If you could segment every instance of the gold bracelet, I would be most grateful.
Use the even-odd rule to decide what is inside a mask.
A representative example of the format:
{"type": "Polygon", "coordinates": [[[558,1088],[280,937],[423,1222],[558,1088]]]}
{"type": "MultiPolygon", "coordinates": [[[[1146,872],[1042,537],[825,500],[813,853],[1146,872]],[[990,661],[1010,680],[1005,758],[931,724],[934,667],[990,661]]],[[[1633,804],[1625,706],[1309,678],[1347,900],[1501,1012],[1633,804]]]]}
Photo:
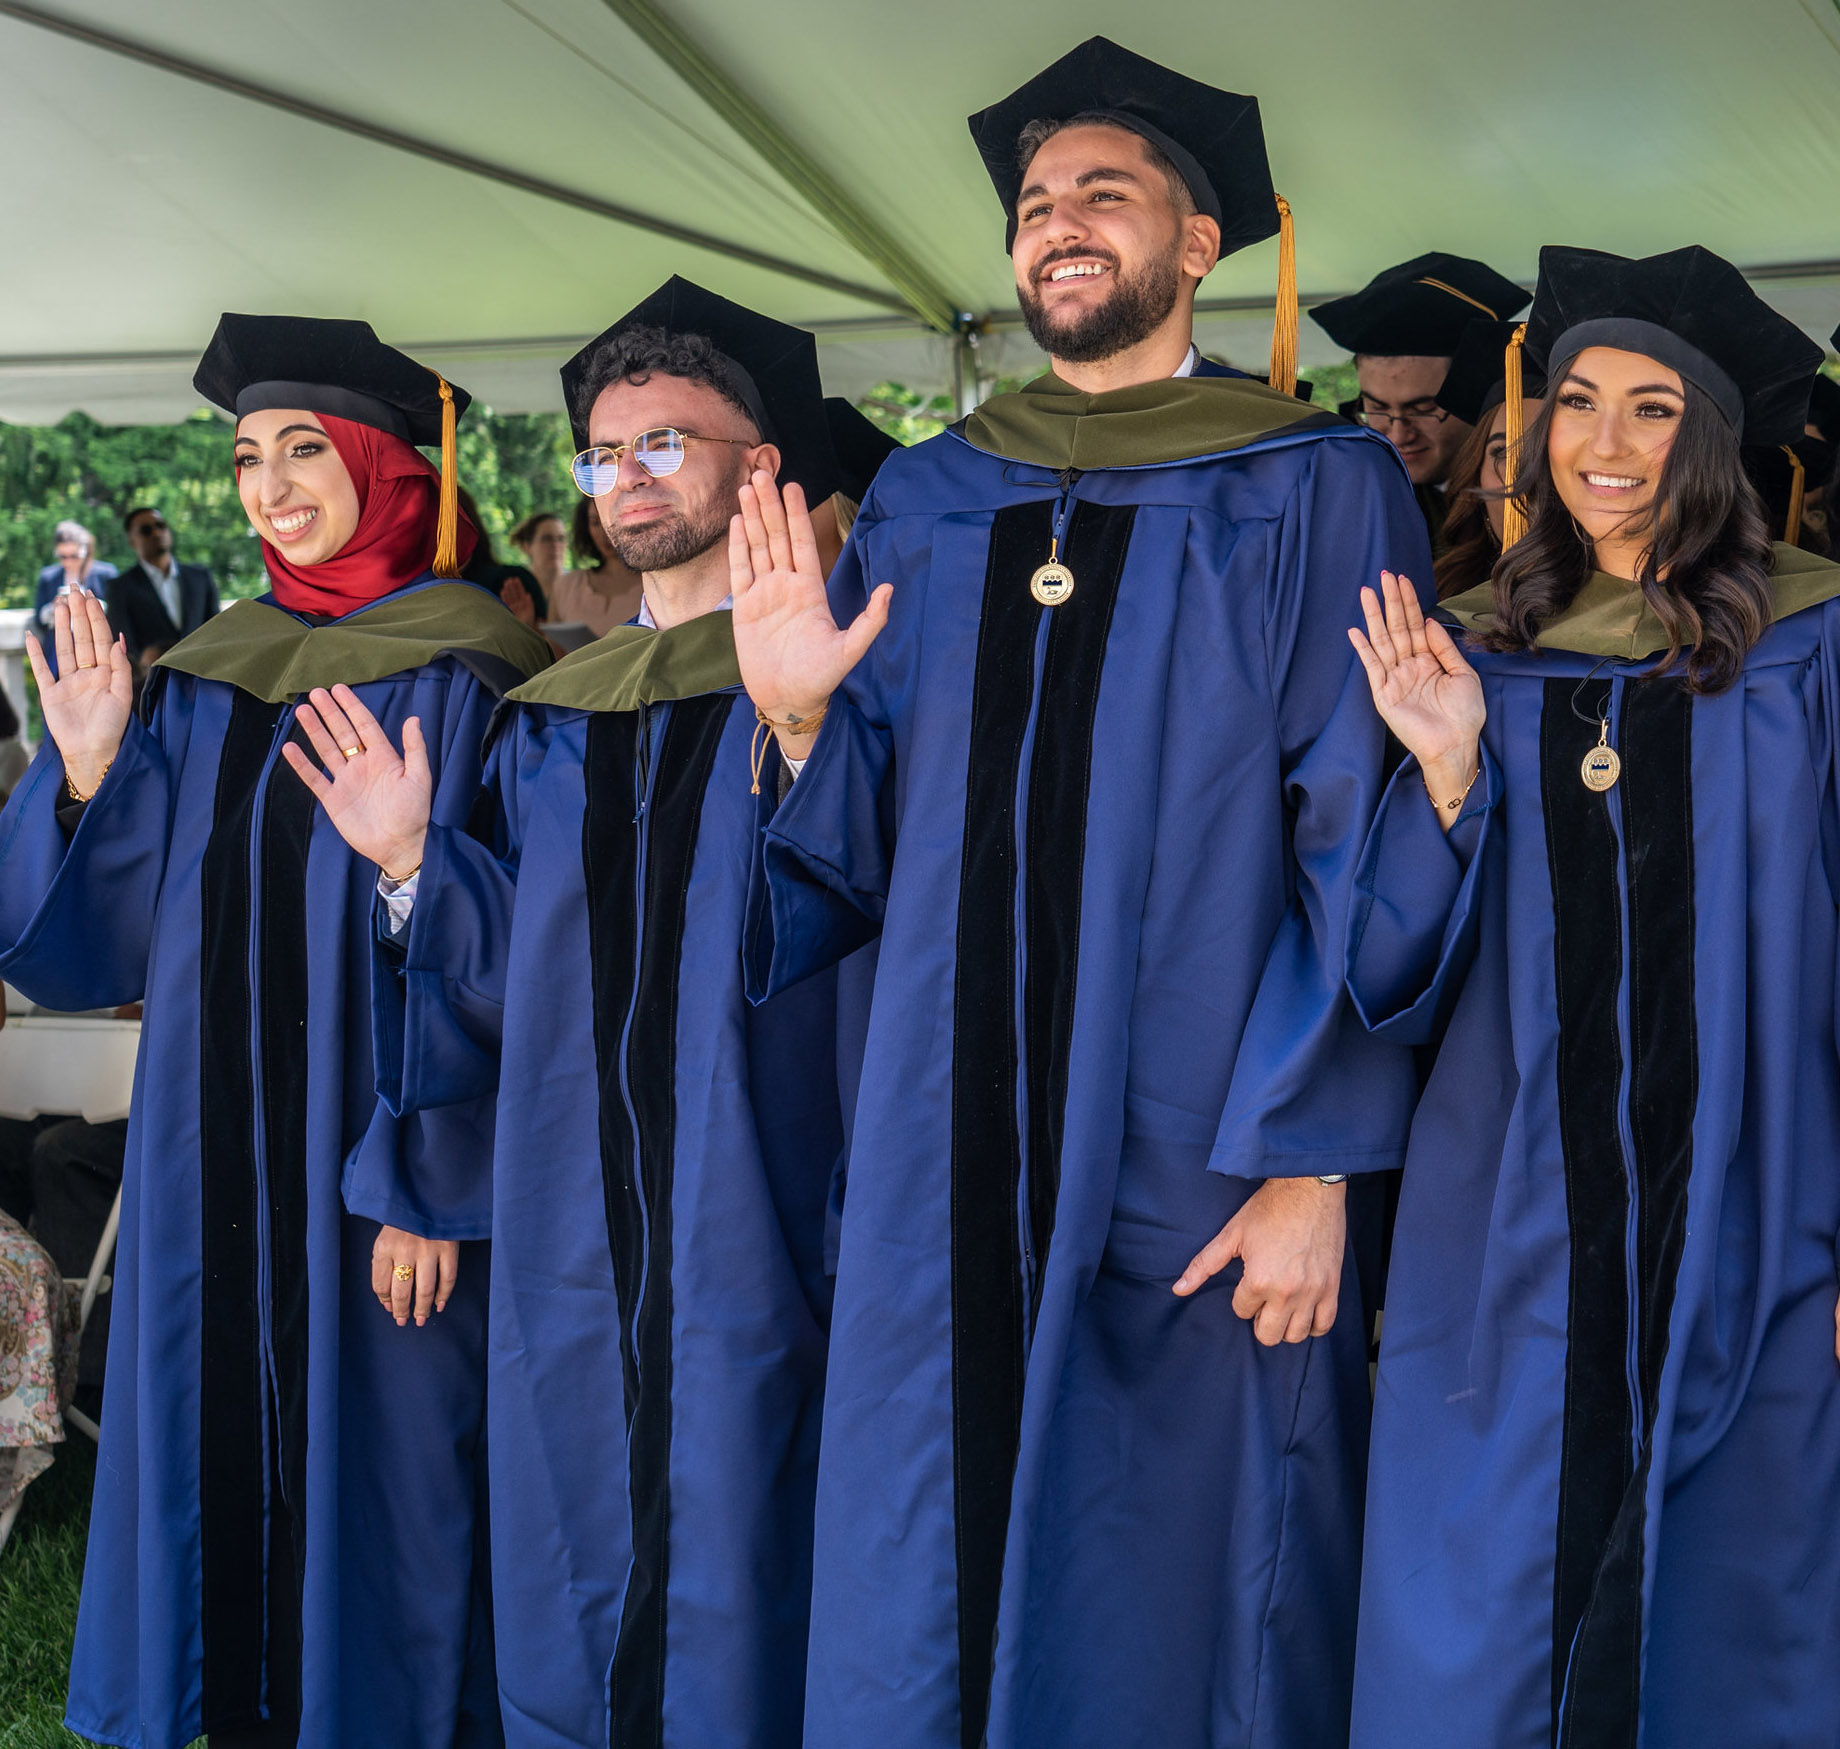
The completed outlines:
{"type": "Polygon", "coordinates": [[[1482,767],[1480,759],[1475,771],[1459,797],[1446,803],[1439,803],[1431,792],[1427,782],[1425,786],[1426,792],[1435,809],[1442,811],[1458,811],[1481,775],[1482,767]]]}
{"type": "Polygon", "coordinates": [[[67,768],[65,778],[66,792],[72,801],[79,804],[87,804],[99,790],[113,764],[112,757],[104,766],[98,778],[96,787],[86,796],[77,790],[67,768]]]}
{"type": "Polygon", "coordinates": [[[423,863],[419,860],[412,868],[401,876],[393,875],[379,864],[379,870],[383,877],[393,883],[395,887],[399,888],[418,873],[423,863]]]}

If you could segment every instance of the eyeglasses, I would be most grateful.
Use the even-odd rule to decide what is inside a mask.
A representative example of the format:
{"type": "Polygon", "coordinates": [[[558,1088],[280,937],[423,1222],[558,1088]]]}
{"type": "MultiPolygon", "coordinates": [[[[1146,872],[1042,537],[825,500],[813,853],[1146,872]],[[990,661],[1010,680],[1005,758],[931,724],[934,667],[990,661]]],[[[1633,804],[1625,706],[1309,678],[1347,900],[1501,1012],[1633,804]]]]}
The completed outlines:
{"type": "Polygon", "coordinates": [[[628,444],[594,446],[576,455],[570,466],[572,478],[582,493],[593,498],[615,490],[622,458],[630,450],[637,465],[653,478],[663,478],[678,472],[684,462],[686,444],[705,441],[753,448],[750,440],[708,438],[666,427],[640,432],[628,444]]]}
{"type": "Polygon", "coordinates": [[[1384,429],[1393,424],[1409,424],[1423,426],[1441,424],[1450,417],[1449,411],[1431,402],[1410,404],[1396,412],[1372,407],[1363,402],[1359,410],[1359,417],[1364,424],[1373,428],[1384,429]]]}

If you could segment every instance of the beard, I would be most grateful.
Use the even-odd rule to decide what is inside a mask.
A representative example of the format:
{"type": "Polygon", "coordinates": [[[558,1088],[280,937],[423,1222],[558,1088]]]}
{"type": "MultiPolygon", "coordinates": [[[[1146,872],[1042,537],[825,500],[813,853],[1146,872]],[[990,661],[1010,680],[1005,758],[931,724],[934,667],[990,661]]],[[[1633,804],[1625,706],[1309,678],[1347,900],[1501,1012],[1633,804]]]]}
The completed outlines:
{"type": "MultiPolygon", "coordinates": [[[[1058,319],[1048,313],[1037,289],[1018,290],[1018,300],[1030,337],[1053,358],[1076,364],[1095,363],[1114,356],[1148,339],[1174,310],[1181,291],[1180,250],[1176,247],[1127,277],[1112,260],[1114,283],[1109,296],[1100,304],[1073,317],[1058,319]]],[[[1051,258],[1038,265],[1033,278],[1036,286],[1060,259],[1091,258],[1095,252],[1088,250],[1051,258]]]]}
{"type": "Polygon", "coordinates": [[[734,487],[726,495],[714,494],[707,502],[670,513],[635,529],[607,529],[607,537],[616,557],[631,570],[643,574],[669,571],[693,561],[727,538],[731,516],[736,500],[734,487]]]}

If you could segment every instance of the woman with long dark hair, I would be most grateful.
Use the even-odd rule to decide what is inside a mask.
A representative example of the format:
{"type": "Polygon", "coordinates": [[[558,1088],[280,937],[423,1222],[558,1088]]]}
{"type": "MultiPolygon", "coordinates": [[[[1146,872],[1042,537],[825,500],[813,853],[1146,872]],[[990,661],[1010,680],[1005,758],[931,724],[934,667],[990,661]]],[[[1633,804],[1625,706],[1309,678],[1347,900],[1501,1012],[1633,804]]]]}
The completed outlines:
{"type": "MultiPolygon", "coordinates": [[[[1502,550],[1508,463],[1506,359],[1519,325],[1511,321],[1477,321],[1466,329],[1437,398],[1439,406],[1472,428],[1452,463],[1447,488],[1447,513],[1442,529],[1443,549],[1435,559],[1435,581],[1440,598],[1458,594],[1488,579],[1502,550]]],[[[1541,384],[1537,375],[1522,370],[1522,427],[1538,415],[1541,384]]]]}
{"type": "Polygon", "coordinates": [[[1526,342],[1550,384],[1514,486],[1529,525],[1484,583],[1425,619],[1399,578],[1364,592],[1365,630],[1353,632],[1381,714],[1407,750],[1364,849],[1347,953],[1348,986],[1373,1032],[1435,1050],[1404,1174],[1377,1388],[1353,1735],[1357,1749],[1446,1744],[1833,1744],[1840,1732],[1840,1372],[1836,1344],[1836,1243],[1840,1236],[1840,929],[1840,566],[1771,542],[1738,447],[1798,436],[1820,350],[1703,249],[1635,260],[1548,248],[1526,342]]]}
{"type": "Polygon", "coordinates": [[[0,973],[42,1004],[74,1011],[144,1000],[145,1021],[127,1141],[101,1445],[68,1704],[70,1728],[97,1742],[174,1749],[206,1734],[213,1749],[386,1744],[395,1749],[452,1749],[500,1740],[480,1539],[491,1101],[401,1118],[379,1104],[370,1026],[377,870],[350,853],[300,779],[326,783],[308,749],[368,786],[401,770],[383,732],[426,750],[426,807],[458,827],[480,786],[480,742],[502,692],[546,665],[547,648],[485,590],[457,580],[475,538],[454,497],[454,425],[468,397],[355,322],[225,315],[193,380],[237,421],[224,458],[261,545],[272,595],[233,606],[159,658],[136,711],[130,663],[95,594],[78,589],[55,606],[55,662],[30,643],[47,738],[0,820],[0,973]],[[439,472],[415,447],[441,443],[439,472]]]}

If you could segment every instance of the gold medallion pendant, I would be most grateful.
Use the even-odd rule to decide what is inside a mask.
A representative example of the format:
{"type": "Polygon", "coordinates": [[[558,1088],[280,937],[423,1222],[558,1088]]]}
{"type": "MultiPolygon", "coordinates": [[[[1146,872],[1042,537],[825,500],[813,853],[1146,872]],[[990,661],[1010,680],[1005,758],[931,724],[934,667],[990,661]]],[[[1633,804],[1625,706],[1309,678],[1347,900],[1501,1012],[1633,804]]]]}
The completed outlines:
{"type": "Polygon", "coordinates": [[[1036,601],[1045,606],[1056,607],[1069,599],[1076,585],[1071,569],[1051,558],[1033,573],[1030,583],[1031,593],[1036,601]]]}
{"type": "Polygon", "coordinates": [[[1030,581],[1031,594],[1039,604],[1050,607],[1057,607],[1069,599],[1074,590],[1075,580],[1072,571],[1058,559],[1058,534],[1051,536],[1050,552],[1047,562],[1035,570],[1030,581]]]}
{"type": "Polygon", "coordinates": [[[1618,782],[1621,769],[1620,756],[1607,743],[1608,719],[1601,723],[1599,743],[1588,752],[1581,763],[1581,779],[1589,790],[1600,793],[1608,791],[1618,782]]]}

